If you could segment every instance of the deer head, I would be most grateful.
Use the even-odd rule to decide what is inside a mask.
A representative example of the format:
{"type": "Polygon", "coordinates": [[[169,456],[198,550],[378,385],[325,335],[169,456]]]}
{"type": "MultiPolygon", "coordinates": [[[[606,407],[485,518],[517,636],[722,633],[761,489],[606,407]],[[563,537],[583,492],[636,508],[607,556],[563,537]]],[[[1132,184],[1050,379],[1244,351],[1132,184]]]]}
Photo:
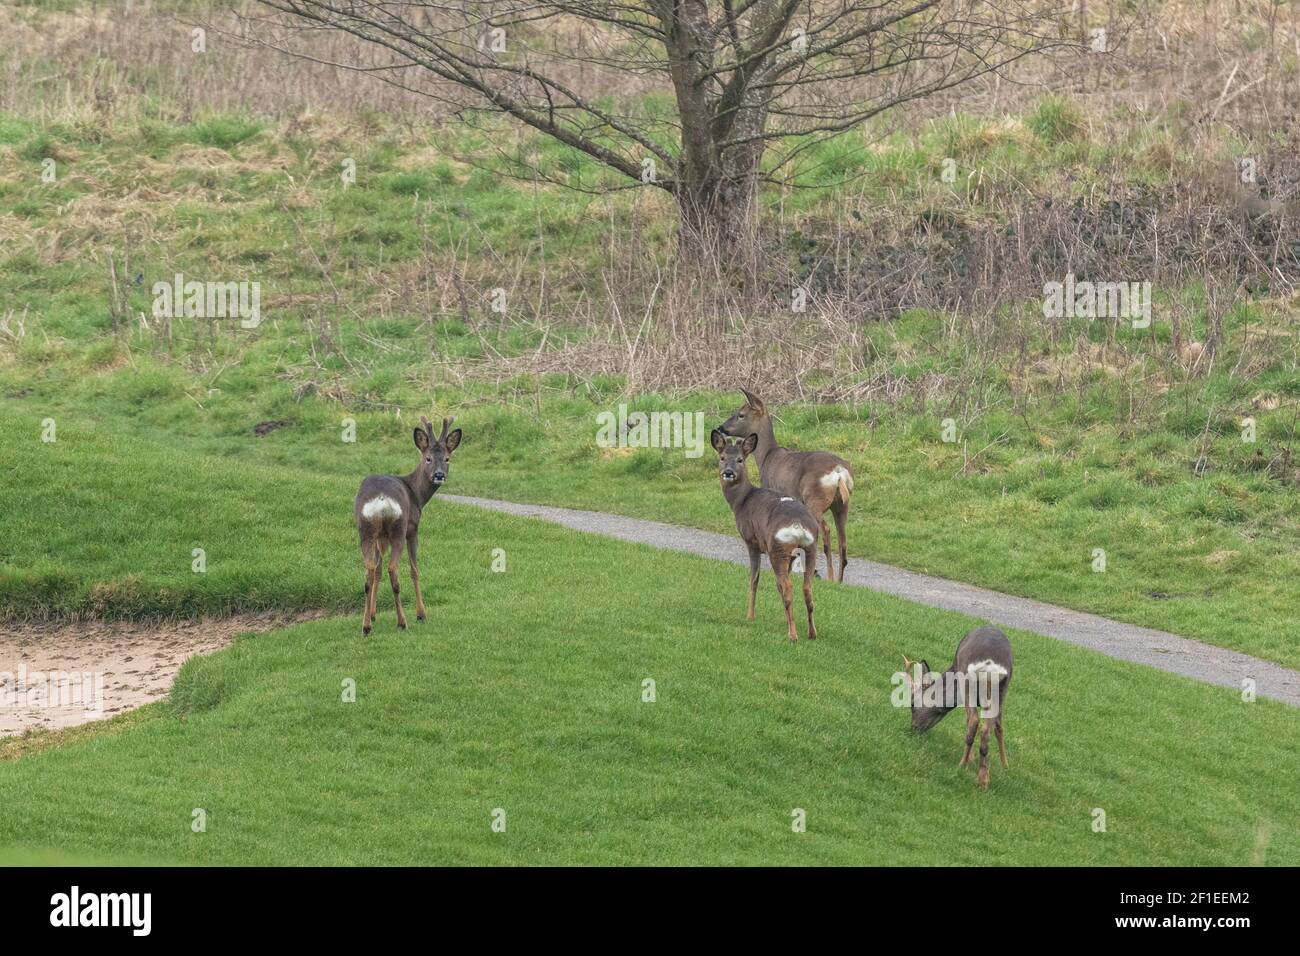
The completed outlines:
{"type": "Polygon", "coordinates": [[[459,428],[448,432],[454,418],[443,418],[441,434],[435,439],[432,425],[427,418],[421,416],[421,427],[414,428],[414,441],[422,456],[422,460],[417,470],[420,477],[436,488],[448,479],[451,455],[460,442],[462,433],[459,428]]]}
{"type": "Polygon", "coordinates": [[[904,669],[909,685],[909,700],[911,708],[913,730],[926,730],[947,712],[947,709],[930,706],[923,704],[923,692],[928,683],[926,675],[930,673],[928,662],[924,660],[914,662],[903,654],[904,669]]]}
{"type": "Polygon", "coordinates": [[[720,456],[720,480],[724,490],[740,481],[745,474],[745,459],[753,452],[759,437],[753,433],[740,442],[727,442],[723,432],[715,428],[711,433],[711,445],[720,456]]]}
{"type": "Polygon", "coordinates": [[[741,390],[747,402],[739,408],[719,427],[725,435],[732,437],[741,437],[760,432],[769,422],[770,416],[763,401],[751,392],[743,388],[741,390]]]}

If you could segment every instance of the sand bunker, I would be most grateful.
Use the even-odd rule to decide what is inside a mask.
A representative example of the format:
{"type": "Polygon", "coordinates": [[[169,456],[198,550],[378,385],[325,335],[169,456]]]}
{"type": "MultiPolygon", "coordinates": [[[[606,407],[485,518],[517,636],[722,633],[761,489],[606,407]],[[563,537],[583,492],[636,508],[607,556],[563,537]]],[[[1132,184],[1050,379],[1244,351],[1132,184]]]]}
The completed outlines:
{"type": "Polygon", "coordinates": [[[188,658],[224,648],[241,632],[264,631],[323,616],[321,612],[291,614],[275,613],[164,623],[101,621],[42,623],[0,623],[0,736],[19,734],[32,728],[57,729],[107,718],[166,696],[177,671],[188,658]]]}

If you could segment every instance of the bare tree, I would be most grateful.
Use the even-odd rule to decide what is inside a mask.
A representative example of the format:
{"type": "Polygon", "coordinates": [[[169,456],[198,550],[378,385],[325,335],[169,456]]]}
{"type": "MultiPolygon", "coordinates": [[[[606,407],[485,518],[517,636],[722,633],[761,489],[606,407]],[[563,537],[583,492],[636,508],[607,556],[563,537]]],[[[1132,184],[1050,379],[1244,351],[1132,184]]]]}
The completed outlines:
{"type": "Polygon", "coordinates": [[[1045,0],[524,0],[263,0],[279,14],[276,23],[261,22],[261,41],[302,56],[283,27],[294,25],[343,30],[365,41],[356,62],[340,64],[431,96],[456,99],[458,107],[504,113],[622,173],[633,184],[664,189],[675,198],[685,234],[727,244],[749,234],[757,190],[763,180],[779,176],[820,138],[850,129],[891,108],[1002,69],[1015,60],[1060,42],[1060,11],[1045,0]]]}

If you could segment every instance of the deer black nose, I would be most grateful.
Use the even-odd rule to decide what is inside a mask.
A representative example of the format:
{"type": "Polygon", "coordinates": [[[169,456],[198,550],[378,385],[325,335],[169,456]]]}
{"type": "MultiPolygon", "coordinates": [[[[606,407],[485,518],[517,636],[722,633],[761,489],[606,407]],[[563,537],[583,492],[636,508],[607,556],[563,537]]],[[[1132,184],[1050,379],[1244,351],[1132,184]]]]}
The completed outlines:
{"type": "Polygon", "coordinates": [[[732,479],[735,477],[735,473],[730,470],[724,470],[722,473],[722,477],[725,479],[732,479]]]}
{"type": "Polygon", "coordinates": [[[434,473],[434,480],[440,482],[445,481],[446,475],[444,471],[439,470],[434,473]]]}

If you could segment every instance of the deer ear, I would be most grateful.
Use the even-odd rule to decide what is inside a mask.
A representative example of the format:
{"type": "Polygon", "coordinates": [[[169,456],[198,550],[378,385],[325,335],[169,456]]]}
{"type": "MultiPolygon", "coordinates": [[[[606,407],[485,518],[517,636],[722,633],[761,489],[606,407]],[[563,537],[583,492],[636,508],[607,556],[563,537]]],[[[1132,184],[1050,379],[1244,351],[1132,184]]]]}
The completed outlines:
{"type": "Polygon", "coordinates": [[[427,432],[421,427],[414,428],[414,442],[417,448],[422,452],[428,451],[429,443],[429,437],[427,432]]]}
{"type": "Polygon", "coordinates": [[[758,439],[758,434],[750,434],[743,442],[741,448],[742,454],[745,458],[752,454],[756,447],[758,439]]]}
{"type": "Polygon", "coordinates": [[[445,444],[448,454],[455,450],[460,443],[462,436],[461,429],[457,428],[448,434],[445,440],[445,444]]]}
{"type": "Polygon", "coordinates": [[[723,451],[726,444],[725,437],[721,431],[715,428],[711,431],[710,440],[712,446],[720,455],[723,451]]]}
{"type": "Polygon", "coordinates": [[[741,390],[751,408],[760,412],[765,412],[765,406],[762,400],[751,392],[742,387],[741,390]]]}

